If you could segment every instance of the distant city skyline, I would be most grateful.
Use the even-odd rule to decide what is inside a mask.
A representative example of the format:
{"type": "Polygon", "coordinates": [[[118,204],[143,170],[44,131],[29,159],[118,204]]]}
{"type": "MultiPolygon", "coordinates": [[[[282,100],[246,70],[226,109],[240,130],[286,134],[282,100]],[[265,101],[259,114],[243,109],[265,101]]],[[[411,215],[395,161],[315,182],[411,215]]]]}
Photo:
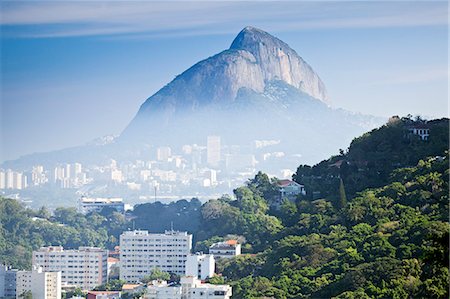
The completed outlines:
{"type": "Polygon", "coordinates": [[[2,1],[1,6],[1,108],[0,162],[35,152],[49,151],[83,144],[95,138],[111,134],[120,134],[134,116],[144,101],[179,74],[197,62],[228,48],[234,38],[243,27],[250,25],[263,29],[288,43],[319,75],[325,83],[333,107],[366,114],[384,116],[413,114],[433,118],[448,117],[448,5],[446,1],[424,2],[417,1],[381,2],[360,1],[356,2],[272,2],[268,1],[252,2],[215,1],[209,2],[33,2],[2,1]]]}

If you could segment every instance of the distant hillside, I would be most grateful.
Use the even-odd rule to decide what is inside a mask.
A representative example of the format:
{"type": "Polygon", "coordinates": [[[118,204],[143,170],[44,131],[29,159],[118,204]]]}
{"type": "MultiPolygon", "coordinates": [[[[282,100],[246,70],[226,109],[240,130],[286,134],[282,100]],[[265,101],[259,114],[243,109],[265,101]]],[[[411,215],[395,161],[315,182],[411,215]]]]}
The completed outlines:
{"type": "Polygon", "coordinates": [[[420,119],[414,120],[409,117],[402,118],[392,118],[388,123],[353,140],[346,152],[341,151],[341,155],[334,156],[313,166],[300,165],[293,177],[295,181],[305,185],[310,198],[337,198],[336,191],[339,187],[341,177],[346,188],[347,196],[354,197],[356,193],[367,188],[379,187],[384,185],[389,181],[389,177],[395,168],[415,166],[419,160],[425,157],[442,155],[449,147],[449,119],[445,118],[428,121],[420,119]],[[412,132],[415,127],[429,130],[429,136],[426,140],[422,140],[412,132]]]}

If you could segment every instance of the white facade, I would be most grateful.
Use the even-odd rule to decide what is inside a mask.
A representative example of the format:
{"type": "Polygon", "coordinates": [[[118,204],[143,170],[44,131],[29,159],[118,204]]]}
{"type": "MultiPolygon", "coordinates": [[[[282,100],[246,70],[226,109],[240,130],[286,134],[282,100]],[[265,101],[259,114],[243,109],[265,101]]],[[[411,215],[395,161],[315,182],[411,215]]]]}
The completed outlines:
{"type": "Polygon", "coordinates": [[[295,199],[298,195],[306,195],[306,192],[304,186],[293,181],[289,180],[279,180],[278,183],[280,199],[280,201],[286,198],[291,200],[295,199]]]}
{"type": "Polygon", "coordinates": [[[33,251],[33,265],[41,265],[44,271],[61,271],[61,278],[63,285],[73,285],[81,288],[84,290],[90,290],[97,286],[107,282],[107,250],[94,247],[81,247],[77,250],[64,250],[63,247],[57,246],[53,247],[42,247],[37,251],[33,251]]]}
{"type": "Polygon", "coordinates": [[[207,139],[207,163],[212,166],[218,166],[218,165],[221,160],[221,141],[220,136],[208,136],[207,139]]]}
{"type": "Polygon", "coordinates": [[[120,246],[121,250],[120,257],[120,278],[128,282],[137,282],[146,275],[149,275],[154,268],[158,268],[163,271],[180,275],[184,275],[185,271],[185,263],[192,247],[192,236],[186,232],[171,231],[167,231],[163,234],[149,233],[146,231],[140,231],[137,230],[124,232],[120,237],[120,246]]]}
{"type": "Polygon", "coordinates": [[[182,288],[182,299],[227,299],[231,298],[232,292],[231,286],[227,285],[216,285],[204,283],[201,283],[201,281],[194,277],[182,277],[180,281],[182,288]]]}
{"type": "Polygon", "coordinates": [[[0,189],[6,189],[6,173],[2,170],[0,170],[0,189]]]}
{"type": "Polygon", "coordinates": [[[143,298],[146,299],[230,299],[232,295],[232,288],[228,285],[216,285],[204,283],[194,277],[186,276],[181,278],[180,285],[169,285],[164,281],[153,281],[151,285],[148,286],[147,291],[143,298]]]}
{"type": "Polygon", "coordinates": [[[92,212],[99,212],[105,207],[109,207],[115,209],[122,214],[125,210],[124,207],[123,198],[90,198],[82,196],[79,200],[78,205],[78,212],[84,214],[92,212]]]}
{"type": "Polygon", "coordinates": [[[31,292],[32,298],[35,299],[61,299],[61,272],[49,272],[43,271],[41,267],[34,267],[33,271],[17,271],[17,279],[16,298],[21,298],[21,295],[26,292],[31,292]]]}
{"type": "Polygon", "coordinates": [[[171,148],[169,147],[159,147],[157,150],[157,160],[160,161],[167,161],[171,155],[171,148]]]}
{"type": "Polygon", "coordinates": [[[152,281],[151,285],[148,285],[144,297],[144,299],[172,299],[181,298],[182,290],[181,286],[172,286],[168,285],[166,281],[154,280],[156,281],[152,281]]]}
{"type": "Polygon", "coordinates": [[[430,131],[428,128],[420,127],[415,127],[408,130],[415,135],[419,136],[420,140],[426,141],[429,139],[430,131]]]}
{"type": "Polygon", "coordinates": [[[241,254],[241,244],[237,243],[237,241],[235,240],[227,240],[229,241],[215,243],[210,246],[209,250],[209,254],[215,255],[214,256],[214,257],[223,258],[231,258],[241,254]]]}
{"type": "Polygon", "coordinates": [[[16,277],[18,270],[16,269],[12,269],[8,266],[0,265],[0,298],[15,298],[16,296],[16,277]]]}
{"type": "Polygon", "coordinates": [[[215,268],[215,260],[213,255],[207,254],[191,254],[187,256],[185,276],[189,276],[196,277],[203,280],[214,276],[215,268]]]}
{"type": "Polygon", "coordinates": [[[26,175],[25,177],[22,172],[17,172],[10,169],[9,169],[5,171],[0,171],[0,189],[15,189],[19,190],[22,189],[27,188],[28,184],[28,180],[26,175]]]}

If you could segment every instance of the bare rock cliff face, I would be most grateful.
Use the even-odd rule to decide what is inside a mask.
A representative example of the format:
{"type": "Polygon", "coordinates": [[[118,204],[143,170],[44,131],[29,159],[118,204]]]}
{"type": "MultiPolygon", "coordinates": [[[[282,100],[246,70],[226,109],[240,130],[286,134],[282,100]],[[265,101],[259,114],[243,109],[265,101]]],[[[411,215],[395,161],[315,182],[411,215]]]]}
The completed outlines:
{"type": "Polygon", "coordinates": [[[168,122],[174,113],[182,111],[194,111],[212,105],[230,104],[235,100],[239,90],[243,88],[252,90],[258,93],[262,93],[269,82],[276,81],[282,81],[298,89],[306,94],[323,102],[327,103],[327,97],[325,87],[319,77],[305,61],[292,49],[286,44],[280,40],[261,30],[251,27],[245,27],[237,36],[229,49],[199,62],[181,74],[151,97],[141,106],[136,118],[144,118],[156,111],[165,116],[163,122],[168,122]]]}
{"type": "Polygon", "coordinates": [[[276,80],[283,81],[299,89],[309,95],[326,103],[328,102],[326,90],[325,86],[319,77],[305,61],[292,49],[288,45],[282,41],[261,30],[251,27],[247,27],[240,32],[231,45],[230,49],[238,49],[250,52],[255,58],[261,70],[263,77],[266,82],[276,80]]]}

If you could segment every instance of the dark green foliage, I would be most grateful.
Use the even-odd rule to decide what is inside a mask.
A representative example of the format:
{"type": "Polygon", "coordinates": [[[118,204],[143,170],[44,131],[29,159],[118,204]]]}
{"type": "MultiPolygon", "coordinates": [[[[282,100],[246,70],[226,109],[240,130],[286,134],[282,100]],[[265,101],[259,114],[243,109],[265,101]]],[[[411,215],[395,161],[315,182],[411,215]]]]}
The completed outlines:
{"type": "MultiPolygon", "coordinates": [[[[236,201],[227,196],[202,204],[195,200],[178,202],[165,205],[158,203],[137,206],[131,215],[137,228],[161,231],[169,228],[172,220],[176,229],[186,229],[194,233],[197,251],[207,251],[212,243],[233,238],[241,241],[245,255],[218,261],[217,267],[223,276],[210,278],[212,283],[229,283],[233,285],[233,298],[449,298],[449,188],[448,119],[429,121],[430,141],[422,141],[407,134],[407,126],[417,124],[408,117],[368,133],[353,141],[348,151],[312,167],[300,165],[294,179],[305,185],[309,196],[298,198],[297,202],[283,201],[278,209],[270,208],[277,190],[275,182],[262,172],[234,191],[236,201]]],[[[85,216],[78,214],[72,209],[57,209],[51,218],[43,208],[37,212],[25,209],[12,199],[0,199],[0,259],[17,267],[29,267],[31,250],[40,246],[61,244],[69,248],[81,245],[115,246],[121,230],[132,227],[132,222],[126,222],[122,215],[107,210],[85,216]],[[38,215],[42,219],[33,221],[29,219],[38,215]]]]}
{"type": "Polygon", "coordinates": [[[122,290],[122,286],[127,282],[123,280],[112,280],[107,283],[103,285],[98,286],[93,290],[97,291],[120,291],[122,290]]]}
{"type": "Polygon", "coordinates": [[[159,202],[136,205],[132,213],[135,218],[134,223],[135,228],[148,230],[154,232],[163,232],[172,228],[172,224],[174,229],[179,230],[185,230],[190,232],[194,232],[198,230],[200,219],[201,202],[197,199],[193,199],[189,201],[185,200],[180,200],[176,202],[172,202],[166,205],[159,202]]]}
{"type": "Polygon", "coordinates": [[[347,200],[346,193],[344,185],[342,178],[340,179],[339,194],[340,195],[339,208],[341,209],[345,208],[347,205],[347,200]]]}
{"type": "Polygon", "coordinates": [[[300,165],[293,177],[294,181],[304,184],[309,197],[312,198],[314,192],[332,201],[338,201],[340,178],[345,182],[347,199],[352,198],[359,192],[367,188],[379,187],[387,184],[391,174],[395,169],[416,165],[418,161],[426,157],[442,155],[449,147],[449,119],[434,120],[426,122],[420,119],[415,121],[409,118],[402,118],[395,122],[391,122],[379,128],[365,134],[353,140],[347,152],[324,161],[312,167],[307,165],[300,165]],[[408,129],[412,126],[420,126],[425,124],[430,130],[430,136],[428,141],[419,140],[416,135],[410,135],[408,129]]]}
{"type": "Polygon", "coordinates": [[[171,277],[169,273],[163,271],[158,268],[156,268],[151,271],[150,275],[144,276],[145,277],[141,279],[141,282],[146,283],[150,282],[154,280],[163,280],[167,281],[170,280],[171,277]]]}

